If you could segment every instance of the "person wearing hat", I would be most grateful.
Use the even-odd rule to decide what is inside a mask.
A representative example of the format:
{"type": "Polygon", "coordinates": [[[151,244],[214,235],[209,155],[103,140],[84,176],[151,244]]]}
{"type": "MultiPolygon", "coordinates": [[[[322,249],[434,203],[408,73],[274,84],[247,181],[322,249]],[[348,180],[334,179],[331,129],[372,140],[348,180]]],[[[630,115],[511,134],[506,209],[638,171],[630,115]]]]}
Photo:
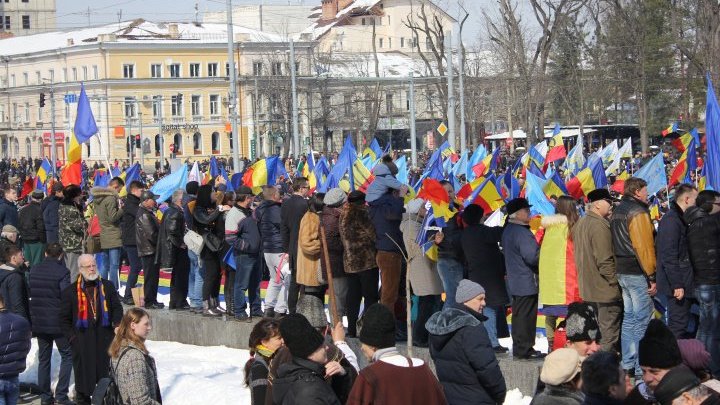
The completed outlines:
{"type": "Polygon", "coordinates": [[[362,353],[371,364],[360,371],[348,398],[347,405],[375,404],[409,405],[418,404],[442,405],[447,403],[442,387],[426,363],[422,359],[406,357],[400,354],[395,346],[396,323],[394,314],[382,304],[376,303],[366,309],[358,325],[362,353]]]}
{"type": "Polygon", "coordinates": [[[485,304],[485,289],[479,284],[464,278],[460,282],[456,291],[455,304],[432,315],[425,325],[430,335],[429,341],[430,353],[434,362],[438,378],[443,387],[447,401],[451,404],[496,404],[505,402],[506,384],[489,337],[484,325],[489,319],[482,314],[485,304]]]}
{"type": "Polygon", "coordinates": [[[63,186],[61,182],[55,180],[50,188],[50,194],[42,201],[41,205],[44,223],[44,227],[46,234],[46,242],[48,243],[58,242],[58,232],[59,228],[58,217],[58,211],[60,203],[63,197],[63,186]]]}
{"type": "Polygon", "coordinates": [[[562,348],[552,352],[545,358],[540,375],[540,379],[545,385],[545,389],[534,397],[530,405],[579,405],[583,403],[584,395],[580,389],[582,382],[582,376],[581,371],[582,359],[579,354],[575,350],[568,348],[562,348]]]}
{"type": "Polygon", "coordinates": [[[348,279],[344,270],[343,259],[344,249],[340,235],[340,218],[343,206],[348,198],[346,194],[341,188],[332,188],[326,193],[323,199],[324,206],[320,215],[320,225],[323,229],[325,233],[325,241],[327,245],[328,260],[330,265],[330,269],[327,268],[327,263],[322,254],[320,263],[324,275],[331,271],[333,279],[333,285],[336,307],[339,318],[346,316],[346,299],[348,292],[348,279]]]}
{"type": "Polygon", "coordinates": [[[160,269],[171,272],[170,295],[169,310],[189,310],[190,306],[187,301],[190,264],[187,247],[183,240],[186,226],[184,220],[182,205],[185,193],[183,189],[176,189],[170,197],[170,203],[163,214],[159,229],[157,259],[160,269]]]}
{"type": "Polygon", "coordinates": [[[235,321],[250,321],[252,317],[262,317],[260,290],[260,283],[262,276],[260,268],[257,264],[259,257],[261,241],[257,223],[251,209],[253,198],[252,190],[248,187],[243,185],[236,190],[236,199],[234,207],[230,211],[237,210],[239,214],[231,219],[230,213],[226,219],[226,232],[228,228],[228,222],[235,222],[236,238],[232,247],[234,251],[236,267],[235,281],[233,290],[234,296],[235,321]],[[250,307],[247,313],[248,301],[250,307]],[[246,298],[246,291],[249,296],[246,298]]]}
{"type": "Polygon", "coordinates": [[[41,202],[44,197],[44,193],[40,190],[36,190],[31,193],[29,204],[20,209],[18,216],[18,224],[20,235],[23,241],[23,249],[24,255],[30,266],[40,263],[43,259],[44,248],[46,239],[41,202]]]}
{"type": "Polygon", "coordinates": [[[292,194],[282,202],[280,209],[280,233],[282,238],[283,252],[286,253],[290,271],[290,276],[287,285],[287,310],[291,313],[295,312],[298,298],[299,298],[300,288],[297,282],[297,275],[298,257],[297,253],[299,233],[301,220],[308,210],[308,196],[310,193],[310,184],[308,179],[304,177],[295,177],[292,183],[292,194]]]}
{"type": "MultiPolygon", "coordinates": [[[[292,361],[280,365],[277,371],[277,377],[273,380],[272,389],[273,403],[286,405],[305,404],[341,404],[331,385],[325,379],[336,376],[348,377],[346,371],[337,361],[329,361],[323,336],[312,326],[304,316],[296,313],[285,316],[280,323],[280,333],[287,348],[292,356],[292,361]]],[[[342,385],[343,381],[333,382],[342,385]]]]}
{"type": "Polygon", "coordinates": [[[4,225],[0,231],[0,263],[4,263],[4,253],[7,248],[11,246],[19,247],[18,240],[18,232],[17,228],[12,225],[4,225]]]}
{"type": "Polygon", "coordinates": [[[3,196],[0,200],[0,226],[9,225],[18,226],[18,211],[16,203],[18,197],[17,190],[11,183],[3,188],[3,196]]]}
{"type": "Polygon", "coordinates": [[[361,303],[364,299],[364,309],[379,301],[378,288],[379,274],[376,259],[376,250],[375,243],[376,235],[374,226],[369,217],[368,208],[365,202],[365,194],[358,190],[354,190],[348,196],[347,203],[341,211],[339,227],[340,238],[343,245],[343,264],[344,270],[347,274],[348,286],[348,293],[346,301],[346,309],[348,320],[348,336],[355,337],[357,333],[356,323],[360,314],[361,303]]]}
{"type": "Polygon", "coordinates": [[[683,365],[674,368],[669,371],[658,385],[654,392],[656,400],[660,405],[715,405],[720,404],[720,396],[702,383],[690,369],[683,365]]]}
{"type": "Polygon", "coordinates": [[[578,285],[581,299],[595,307],[600,334],[599,342],[602,350],[611,351],[619,351],[620,327],[622,321],[623,307],[621,292],[617,278],[609,219],[614,203],[608,189],[596,189],[587,194],[588,202],[586,209],[586,215],[578,220],[572,230],[573,248],[578,278],[578,285]]]}
{"type": "Polygon", "coordinates": [[[63,198],[58,209],[59,231],[59,240],[65,254],[65,261],[66,267],[70,270],[71,280],[77,279],[79,273],[78,262],[79,257],[83,252],[83,241],[87,227],[87,224],[83,215],[82,199],[82,195],[80,187],[71,184],[63,189],[63,198]]]}
{"type": "Polygon", "coordinates": [[[155,214],[156,208],[156,199],[160,197],[149,190],[144,190],[140,196],[140,203],[137,214],[136,223],[136,238],[138,253],[143,266],[144,280],[144,286],[145,308],[150,309],[160,309],[164,308],[164,304],[157,302],[157,294],[159,279],[159,270],[158,265],[155,259],[157,251],[159,228],[159,224],[155,214]]]}
{"type": "Polygon", "coordinates": [[[678,339],[678,344],[684,365],[694,372],[697,377],[703,382],[712,379],[712,375],[710,372],[711,356],[702,342],[696,339],[678,339]]]}
{"type": "Polygon", "coordinates": [[[552,350],[562,348],[570,348],[575,350],[583,359],[592,354],[600,350],[599,341],[601,336],[594,306],[591,304],[583,302],[574,302],[568,306],[566,319],[561,322],[558,327],[558,334],[556,334],[555,345],[552,350]]]}
{"type": "Polygon", "coordinates": [[[512,297],[512,324],[513,356],[522,359],[539,359],[545,356],[541,352],[534,350],[535,333],[538,304],[538,282],[539,246],[529,227],[531,206],[525,198],[517,198],[508,202],[506,206],[508,216],[503,234],[501,243],[503,248],[507,275],[508,289],[512,297]]]}

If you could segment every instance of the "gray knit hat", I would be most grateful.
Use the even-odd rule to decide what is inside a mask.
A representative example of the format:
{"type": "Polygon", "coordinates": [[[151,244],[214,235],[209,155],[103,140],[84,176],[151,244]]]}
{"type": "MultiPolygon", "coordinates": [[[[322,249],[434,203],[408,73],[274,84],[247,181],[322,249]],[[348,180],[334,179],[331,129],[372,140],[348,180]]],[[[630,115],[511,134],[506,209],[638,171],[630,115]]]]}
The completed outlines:
{"type": "Polygon", "coordinates": [[[463,303],[469,301],[474,298],[481,294],[485,294],[485,289],[481,285],[477,283],[467,279],[462,279],[457,288],[455,297],[457,303],[463,303]]]}
{"type": "Polygon", "coordinates": [[[346,193],[342,189],[338,188],[331,188],[325,195],[323,201],[324,204],[331,207],[336,207],[341,205],[346,202],[347,197],[346,193]]]}

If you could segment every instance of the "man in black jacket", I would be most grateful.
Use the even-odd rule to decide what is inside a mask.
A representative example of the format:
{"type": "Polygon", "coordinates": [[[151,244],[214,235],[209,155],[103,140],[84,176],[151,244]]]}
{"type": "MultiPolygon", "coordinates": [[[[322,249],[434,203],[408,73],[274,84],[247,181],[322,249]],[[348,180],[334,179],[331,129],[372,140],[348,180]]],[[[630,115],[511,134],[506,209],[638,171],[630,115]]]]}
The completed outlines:
{"type": "Polygon", "coordinates": [[[17,198],[18,197],[17,190],[12,186],[7,186],[3,191],[3,196],[0,200],[0,227],[7,225],[12,225],[16,227],[18,226],[18,212],[16,204],[17,198]]]}
{"type": "Polygon", "coordinates": [[[41,204],[44,194],[41,190],[35,190],[31,195],[30,203],[26,205],[19,211],[18,228],[21,237],[23,241],[23,253],[30,266],[32,266],[42,261],[46,238],[41,204]]]}
{"type": "Polygon", "coordinates": [[[262,249],[265,261],[270,273],[270,280],[267,288],[265,302],[266,307],[265,316],[270,317],[287,313],[287,290],[289,282],[289,273],[288,256],[284,251],[281,230],[281,210],[279,190],[274,186],[265,186],[263,190],[264,201],[255,209],[255,216],[257,220],[262,242],[262,249]]]}
{"type": "Polygon", "coordinates": [[[148,190],[144,190],[141,194],[140,199],[136,222],[136,238],[138,254],[142,262],[144,275],[144,284],[145,308],[150,309],[160,309],[164,308],[164,304],[157,302],[157,295],[159,279],[159,269],[157,265],[156,258],[159,227],[157,218],[155,214],[157,195],[148,190]]]}
{"type": "Polygon", "coordinates": [[[290,197],[284,200],[281,207],[281,233],[283,241],[284,252],[288,253],[291,276],[288,291],[288,309],[289,313],[295,313],[299,292],[299,287],[296,281],[296,271],[299,227],[302,218],[308,210],[308,205],[307,196],[309,192],[309,182],[307,178],[303,177],[294,178],[292,187],[293,193],[290,197]]]}
{"type": "Polygon", "coordinates": [[[72,357],[70,345],[67,338],[63,336],[59,320],[59,315],[62,291],[71,284],[69,271],[64,265],[62,247],[56,242],[46,245],[45,260],[31,268],[29,277],[30,295],[30,312],[33,320],[32,331],[38,341],[39,364],[38,371],[38,385],[41,389],[41,398],[42,404],[70,404],[68,393],[72,368],[72,357]],[[53,343],[57,346],[61,359],[59,377],[54,396],[51,387],[51,362],[53,343]]]}
{"type": "Polygon", "coordinates": [[[190,308],[186,300],[188,292],[188,281],[190,265],[187,247],[183,240],[185,229],[185,224],[182,206],[185,192],[181,189],[177,189],[171,196],[171,203],[164,213],[160,227],[157,260],[161,269],[172,271],[169,309],[186,310],[190,308]]]}
{"type": "Polygon", "coordinates": [[[235,243],[233,247],[235,258],[236,271],[234,291],[235,319],[239,321],[249,321],[254,316],[262,317],[260,293],[260,283],[262,276],[258,263],[261,241],[257,223],[250,208],[253,200],[252,191],[248,186],[241,186],[237,191],[236,207],[240,210],[243,218],[239,220],[235,243]],[[249,299],[250,305],[250,312],[249,317],[245,311],[249,299]],[[244,295],[248,292],[248,299],[244,295]]]}
{"type": "Polygon", "coordinates": [[[138,181],[132,181],[129,185],[129,190],[123,208],[123,214],[121,220],[121,238],[130,266],[130,271],[128,275],[124,296],[121,301],[127,305],[133,305],[132,290],[137,286],[137,282],[142,266],[141,260],[138,255],[135,226],[138,208],[140,201],[140,196],[144,188],[143,184],[138,181]]]}
{"type": "Polygon", "coordinates": [[[0,267],[0,294],[4,299],[5,305],[8,310],[30,320],[28,295],[25,280],[23,274],[19,269],[24,265],[24,258],[21,249],[14,245],[8,245],[3,252],[4,256],[4,263],[0,267]]]}
{"type": "Polygon", "coordinates": [[[60,202],[63,197],[63,186],[61,182],[54,182],[50,190],[51,194],[46,198],[43,201],[41,205],[43,216],[44,226],[46,234],[46,242],[49,243],[58,242],[59,222],[58,209],[59,211],[60,202]]]}
{"type": "Polygon", "coordinates": [[[668,326],[678,340],[689,337],[687,330],[690,318],[690,308],[694,300],[692,273],[692,269],[689,259],[687,240],[687,226],[683,217],[685,211],[696,203],[697,191],[694,186],[687,184],[681,184],[676,188],[674,201],[670,205],[670,209],[662,218],[659,224],[656,238],[657,270],[657,285],[658,293],[664,295],[667,300],[667,306],[668,326]]]}
{"type": "Polygon", "coordinates": [[[711,372],[715,375],[720,375],[720,346],[717,341],[720,331],[720,211],[720,192],[705,189],[697,195],[696,206],[688,208],[684,216],[688,226],[687,236],[689,249],[689,254],[694,273],[695,298],[700,302],[700,317],[697,335],[697,339],[703,342],[712,359],[711,366],[711,372]]]}

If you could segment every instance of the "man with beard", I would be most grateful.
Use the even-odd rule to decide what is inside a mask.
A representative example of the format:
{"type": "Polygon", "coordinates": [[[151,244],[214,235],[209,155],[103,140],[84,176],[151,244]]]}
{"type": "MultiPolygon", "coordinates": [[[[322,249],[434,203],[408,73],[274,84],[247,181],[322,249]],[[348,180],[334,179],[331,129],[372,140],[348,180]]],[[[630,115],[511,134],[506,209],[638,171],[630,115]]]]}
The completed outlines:
{"type": "Polygon", "coordinates": [[[89,405],[91,395],[98,381],[108,375],[109,354],[108,349],[114,337],[114,328],[120,324],[123,313],[119,295],[110,281],[101,278],[93,255],[83,253],[78,260],[80,276],[62,292],[60,312],[60,324],[62,332],[71,344],[76,395],[75,400],[78,405],[89,405]]]}

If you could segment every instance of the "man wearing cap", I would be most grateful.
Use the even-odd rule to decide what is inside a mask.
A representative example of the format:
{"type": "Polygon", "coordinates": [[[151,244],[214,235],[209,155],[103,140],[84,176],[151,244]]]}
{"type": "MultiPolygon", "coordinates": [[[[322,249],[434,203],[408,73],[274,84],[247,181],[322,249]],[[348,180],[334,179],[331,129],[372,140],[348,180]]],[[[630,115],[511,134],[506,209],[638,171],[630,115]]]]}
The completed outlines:
{"type": "Polygon", "coordinates": [[[236,273],[233,293],[234,291],[235,319],[239,321],[250,321],[251,317],[262,317],[260,290],[260,283],[262,276],[258,263],[261,243],[258,225],[250,208],[253,200],[252,190],[248,187],[243,185],[236,190],[236,198],[235,207],[239,212],[237,223],[237,230],[235,242],[233,246],[236,266],[236,273]],[[249,301],[250,307],[249,315],[245,312],[249,301]],[[247,291],[249,298],[244,297],[247,291]]]}
{"type": "Polygon", "coordinates": [[[144,190],[141,194],[140,199],[140,203],[137,214],[136,223],[136,238],[138,253],[143,266],[144,280],[144,286],[145,308],[152,309],[160,309],[164,308],[164,304],[157,302],[157,295],[159,279],[159,269],[156,262],[156,250],[158,239],[159,226],[157,218],[155,215],[156,205],[155,199],[160,197],[148,190],[144,190]]]}
{"type": "Polygon", "coordinates": [[[61,182],[58,181],[53,183],[50,190],[51,194],[43,200],[41,205],[44,223],[44,227],[46,234],[46,242],[49,243],[58,242],[59,222],[59,217],[58,212],[61,201],[63,197],[63,186],[61,182]]]}
{"type": "Polygon", "coordinates": [[[576,351],[568,348],[561,348],[550,353],[545,359],[541,370],[540,377],[541,382],[545,384],[544,390],[535,396],[530,404],[534,405],[581,405],[584,399],[584,395],[580,390],[582,380],[581,371],[582,358],[576,351]]]}
{"type": "Polygon", "coordinates": [[[529,227],[530,219],[530,205],[525,198],[517,198],[508,202],[506,207],[508,216],[502,238],[502,245],[504,252],[507,275],[508,289],[512,297],[512,324],[513,356],[522,359],[536,359],[543,358],[543,354],[533,348],[536,328],[538,301],[538,281],[539,247],[529,227]]]}
{"type": "Polygon", "coordinates": [[[43,259],[43,255],[46,238],[41,204],[44,194],[41,190],[36,190],[32,192],[29,204],[20,209],[18,222],[19,232],[23,242],[23,249],[24,255],[30,266],[40,263],[43,259]]]}
{"type": "Polygon", "coordinates": [[[661,405],[715,405],[720,404],[720,397],[710,389],[702,384],[692,371],[684,366],[678,366],[669,371],[658,385],[654,393],[657,402],[661,405]]]}
{"type": "Polygon", "coordinates": [[[578,285],[581,298],[595,307],[600,334],[599,342],[603,350],[612,351],[619,351],[620,328],[623,310],[620,287],[617,280],[610,225],[608,219],[612,210],[612,199],[608,189],[596,189],[587,194],[588,202],[586,209],[586,215],[578,220],[572,230],[572,234],[574,245],[574,253],[578,275],[578,285]]]}
{"type": "Polygon", "coordinates": [[[172,194],[169,207],[163,214],[159,229],[157,260],[159,267],[172,272],[170,287],[170,295],[169,310],[187,310],[191,307],[187,302],[189,270],[190,266],[187,247],[184,242],[185,224],[182,206],[185,192],[181,189],[177,189],[172,194]]]}
{"type": "Polygon", "coordinates": [[[11,246],[18,247],[18,237],[19,233],[17,229],[12,225],[4,225],[0,231],[0,263],[4,263],[4,253],[7,248],[11,246]]]}
{"type": "Polygon", "coordinates": [[[598,342],[601,337],[594,307],[592,304],[583,302],[575,302],[568,305],[567,318],[561,322],[559,328],[563,329],[566,339],[563,346],[575,350],[583,359],[596,352],[600,349],[598,342]]]}
{"type": "Polygon", "coordinates": [[[506,385],[484,324],[489,319],[482,314],[485,303],[485,290],[481,285],[463,278],[458,285],[454,304],[431,316],[425,325],[430,335],[429,342],[430,352],[435,365],[437,375],[443,387],[447,401],[451,404],[495,404],[504,402],[506,393],[506,385]]]}

